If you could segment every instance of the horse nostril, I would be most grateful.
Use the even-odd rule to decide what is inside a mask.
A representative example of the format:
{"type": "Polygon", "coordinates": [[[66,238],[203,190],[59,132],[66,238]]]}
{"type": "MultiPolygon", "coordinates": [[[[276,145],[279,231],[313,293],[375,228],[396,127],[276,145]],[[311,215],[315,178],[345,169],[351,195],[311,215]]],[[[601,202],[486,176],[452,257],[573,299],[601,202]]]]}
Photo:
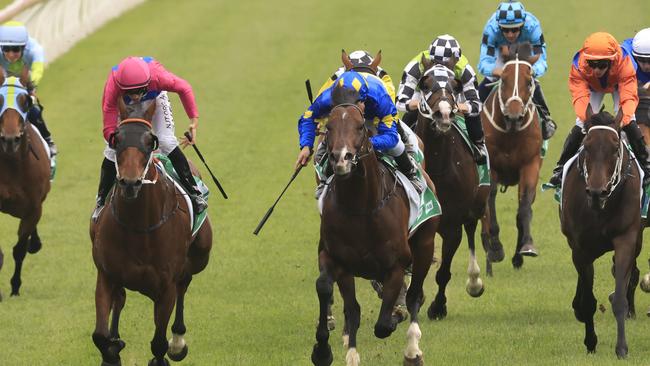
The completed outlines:
{"type": "Polygon", "coordinates": [[[17,143],[20,141],[20,137],[19,136],[15,136],[17,137],[14,137],[14,142],[17,143]]]}
{"type": "Polygon", "coordinates": [[[345,160],[352,160],[353,158],[353,154],[349,152],[347,152],[344,157],[345,160]]]}
{"type": "Polygon", "coordinates": [[[136,188],[141,186],[142,184],[142,180],[138,180],[132,185],[136,188]]]}

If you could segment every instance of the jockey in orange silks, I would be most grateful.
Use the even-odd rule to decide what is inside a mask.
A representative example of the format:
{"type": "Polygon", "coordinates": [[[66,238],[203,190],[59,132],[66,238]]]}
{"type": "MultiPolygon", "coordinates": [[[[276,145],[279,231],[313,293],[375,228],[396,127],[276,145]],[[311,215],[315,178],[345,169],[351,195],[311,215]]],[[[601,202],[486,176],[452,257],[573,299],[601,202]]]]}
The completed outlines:
{"type": "Polygon", "coordinates": [[[623,116],[621,125],[645,174],[644,185],[650,183],[650,164],[643,136],[636,122],[634,115],[638,102],[636,74],[630,54],[619,46],[618,42],[610,33],[598,32],[588,36],[581,48],[574,57],[569,77],[569,89],[572,95],[572,101],[575,113],[577,117],[576,124],[565,141],[563,150],[549,183],[557,186],[561,184],[562,173],[564,164],[576,153],[581,144],[585,133],[583,124],[586,117],[586,110],[589,103],[594,111],[598,111],[603,103],[603,99],[606,92],[612,94],[615,114],[621,109],[623,116]]]}

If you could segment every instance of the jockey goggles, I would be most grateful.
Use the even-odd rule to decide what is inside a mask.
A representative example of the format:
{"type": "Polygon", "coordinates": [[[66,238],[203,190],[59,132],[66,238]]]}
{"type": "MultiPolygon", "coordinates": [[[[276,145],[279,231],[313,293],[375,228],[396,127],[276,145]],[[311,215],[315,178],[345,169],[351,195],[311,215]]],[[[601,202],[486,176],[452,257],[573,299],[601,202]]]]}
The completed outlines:
{"type": "Polygon", "coordinates": [[[22,51],[24,46],[2,46],[2,52],[12,52],[17,53],[22,51]]]}
{"type": "Polygon", "coordinates": [[[587,63],[590,68],[595,69],[607,69],[611,64],[611,60],[603,59],[599,59],[601,60],[587,60],[587,63]]]}
{"type": "Polygon", "coordinates": [[[127,95],[136,95],[143,96],[147,93],[148,89],[148,87],[147,86],[139,88],[131,89],[124,90],[126,91],[123,92],[127,95]]]}
{"type": "Polygon", "coordinates": [[[500,27],[500,31],[503,33],[516,33],[521,31],[522,29],[521,25],[520,27],[500,27]]]}
{"type": "Polygon", "coordinates": [[[643,57],[635,56],[635,61],[636,59],[637,63],[650,64],[650,57],[643,57]]]}

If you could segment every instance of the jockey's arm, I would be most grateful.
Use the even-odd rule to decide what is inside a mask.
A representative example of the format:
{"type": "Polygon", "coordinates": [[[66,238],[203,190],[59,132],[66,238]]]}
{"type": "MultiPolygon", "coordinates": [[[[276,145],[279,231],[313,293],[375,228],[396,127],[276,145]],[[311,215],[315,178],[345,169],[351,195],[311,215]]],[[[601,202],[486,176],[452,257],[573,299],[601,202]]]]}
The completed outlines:
{"type": "Polygon", "coordinates": [[[301,151],[296,162],[296,168],[306,165],[313,150],[313,146],[316,135],[318,125],[315,120],[329,113],[331,104],[330,100],[331,88],[326,90],[318,96],[314,102],[303,114],[298,121],[299,143],[301,151]]]}
{"type": "Polygon", "coordinates": [[[581,74],[574,65],[572,65],[569,77],[569,89],[572,96],[572,102],[575,114],[580,120],[585,121],[586,119],[586,108],[590,101],[590,87],[588,82],[581,74]]]}
{"type": "Polygon", "coordinates": [[[397,129],[397,111],[388,94],[385,94],[376,96],[377,99],[372,100],[372,104],[366,103],[366,113],[368,117],[378,116],[380,120],[377,126],[377,135],[369,137],[374,149],[381,151],[386,151],[391,149],[397,145],[399,141],[399,137],[397,129]],[[369,111],[367,107],[371,107],[369,111]]]}
{"type": "Polygon", "coordinates": [[[458,80],[462,86],[464,96],[466,103],[466,111],[463,113],[474,116],[479,114],[481,110],[482,104],[479,98],[477,76],[470,64],[466,62],[463,69],[458,72],[458,80]]]}
{"type": "Polygon", "coordinates": [[[406,67],[403,72],[402,79],[399,86],[397,98],[395,105],[397,109],[402,112],[407,112],[417,108],[418,101],[413,102],[413,97],[417,88],[420,74],[419,68],[419,64],[411,62],[406,67]]]}
{"type": "Polygon", "coordinates": [[[618,90],[619,90],[620,106],[623,113],[623,118],[620,125],[624,126],[629,123],[634,114],[639,102],[637,87],[636,71],[634,69],[632,62],[630,58],[625,58],[623,66],[620,69],[621,75],[619,75],[618,90]]]}
{"type": "Polygon", "coordinates": [[[537,25],[534,29],[531,34],[531,38],[530,42],[533,47],[533,54],[535,55],[539,54],[540,56],[533,66],[532,68],[534,77],[538,78],[544,75],[548,68],[547,61],[547,56],[545,40],[542,32],[541,25],[537,21],[537,25]]]}
{"type": "Polygon", "coordinates": [[[481,42],[479,62],[477,67],[479,72],[486,77],[497,76],[493,74],[496,64],[496,54],[497,50],[496,37],[490,25],[490,21],[489,20],[484,29],[481,42]]]}

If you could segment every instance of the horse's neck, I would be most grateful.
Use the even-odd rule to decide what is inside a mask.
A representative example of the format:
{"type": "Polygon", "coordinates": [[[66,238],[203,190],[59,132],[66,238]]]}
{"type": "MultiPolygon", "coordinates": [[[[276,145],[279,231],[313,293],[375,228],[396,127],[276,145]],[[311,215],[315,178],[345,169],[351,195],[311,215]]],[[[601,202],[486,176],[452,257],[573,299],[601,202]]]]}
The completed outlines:
{"type": "Polygon", "coordinates": [[[352,175],[346,179],[340,180],[335,180],[335,199],[340,206],[361,210],[374,208],[382,198],[383,191],[382,189],[383,179],[381,172],[380,163],[374,154],[370,154],[360,161],[358,170],[351,173],[352,175]]]}
{"type": "Polygon", "coordinates": [[[431,128],[425,128],[424,137],[425,135],[424,144],[426,165],[435,168],[431,171],[437,171],[451,164],[455,164],[458,158],[457,145],[462,147],[462,138],[455,130],[456,127],[452,126],[450,131],[446,133],[437,133],[431,130],[431,128]]]}

